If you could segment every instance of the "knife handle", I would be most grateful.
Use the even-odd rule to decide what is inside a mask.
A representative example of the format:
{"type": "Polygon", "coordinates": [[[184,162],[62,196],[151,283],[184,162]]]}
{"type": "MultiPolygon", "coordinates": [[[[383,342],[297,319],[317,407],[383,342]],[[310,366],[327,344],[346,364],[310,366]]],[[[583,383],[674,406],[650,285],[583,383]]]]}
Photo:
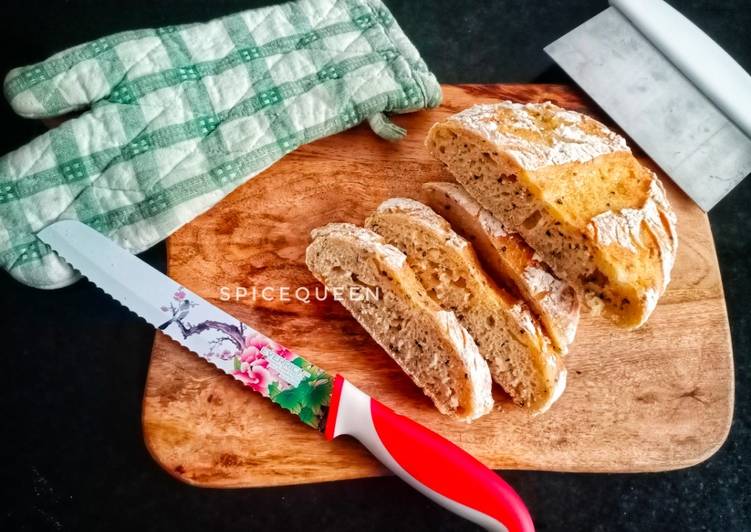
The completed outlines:
{"type": "Polygon", "coordinates": [[[411,486],[445,508],[487,529],[505,532],[535,532],[529,512],[520,497],[504,480],[473,457],[446,439],[408,418],[397,414],[357,388],[341,376],[336,375],[325,433],[328,440],[344,434],[355,437],[391,471],[411,486]]]}

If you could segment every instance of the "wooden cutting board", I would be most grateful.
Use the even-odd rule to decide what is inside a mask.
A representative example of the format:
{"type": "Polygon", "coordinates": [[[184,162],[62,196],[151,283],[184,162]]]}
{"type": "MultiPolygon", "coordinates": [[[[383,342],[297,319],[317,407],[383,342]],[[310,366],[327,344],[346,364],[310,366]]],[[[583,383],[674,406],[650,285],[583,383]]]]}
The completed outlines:
{"type": "MultiPolygon", "coordinates": [[[[600,318],[585,315],[567,361],[569,386],[560,401],[548,412],[535,418],[510,404],[496,389],[497,410],[469,426],[440,416],[425,397],[338,303],[331,301],[283,301],[279,287],[316,289],[317,284],[303,262],[310,229],[334,221],[360,223],[382,200],[394,196],[420,197],[420,183],[451,178],[427,153],[422,143],[431,124],[475,103],[504,99],[551,102],[603,118],[581,92],[563,85],[445,85],[443,107],[395,118],[410,132],[399,144],[380,140],[365,126],[303,147],[246,184],[168,239],[168,272],[174,279],[330,372],[340,372],[366,392],[449,438],[493,468],[594,472],[659,471],[687,467],[709,458],[727,438],[733,410],[734,384],[731,344],[721,281],[708,217],[665,177],[664,183],[679,220],[680,247],[671,285],[648,323],[634,333],[618,330],[600,318]],[[222,287],[256,289],[260,297],[221,302],[222,287]],[[264,301],[259,293],[266,286],[274,288],[274,301],[264,301]]],[[[381,475],[387,472],[353,439],[326,442],[321,435],[160,334],[156,336],[143,403],[143,425],[146,444],[156,460],[171,474],[191,484],[216,487],[265,486],[324,481],[381,475]]]]}

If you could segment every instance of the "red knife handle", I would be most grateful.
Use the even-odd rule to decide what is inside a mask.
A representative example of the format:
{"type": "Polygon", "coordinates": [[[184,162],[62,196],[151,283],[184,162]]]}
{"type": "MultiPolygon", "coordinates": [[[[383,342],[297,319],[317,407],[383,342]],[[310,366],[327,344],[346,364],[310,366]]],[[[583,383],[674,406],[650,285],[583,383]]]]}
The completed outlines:
{"type": "Polygon", "coordinates": [[[335,381],[325,433],[328,440],[346,434],[356,438],[391,471],[414,488],[447,509],[489,530],[508,532],[535,532],[529,512],[520,497],[504,480],[473,457],[446,439],[406,417],[397,414],[357,388],[338,374],[335,381]]]}

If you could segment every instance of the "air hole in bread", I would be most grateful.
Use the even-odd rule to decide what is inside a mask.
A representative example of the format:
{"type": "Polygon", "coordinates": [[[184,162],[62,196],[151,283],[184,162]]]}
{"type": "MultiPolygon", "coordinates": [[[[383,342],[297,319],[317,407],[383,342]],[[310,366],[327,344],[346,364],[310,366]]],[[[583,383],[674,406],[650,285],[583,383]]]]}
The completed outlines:
{"type": "Polygon", "coordinates": [[[608,278],[599,268],[595,268],[593,272],[583,278],[584,282],[589,285],[594,285],[601,288],[605,286],[608,282],[608,278]]]}
{"type": "Polygon", "coordinates": [[[521,223],[527,229],[534,229],[538,224],[542,216],[541,212],[538,210],[536,210],[521,223]]]}

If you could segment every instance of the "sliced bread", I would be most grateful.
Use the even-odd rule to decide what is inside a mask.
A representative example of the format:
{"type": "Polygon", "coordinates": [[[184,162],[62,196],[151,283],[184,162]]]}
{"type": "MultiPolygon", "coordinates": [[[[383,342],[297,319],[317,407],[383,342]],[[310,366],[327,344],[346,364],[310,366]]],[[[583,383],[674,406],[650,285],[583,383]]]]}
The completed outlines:
{"type": "Polygon", "coordinates": [[[430,207],[448,221],[454,230],[471,242],[482,264],[494,280],[525,300],[540,320],[545,331],[559,352],[566,353],[575,336],[579,319],[579,300],[572,286],[558,278],[523,239],[519,233],[506,229],[501,222],[475,200],[459,184],[448,182],[430,182],[423,185],[430,207]]]}
{"type": "Polygon", "coordinates": [[[338,294],[341,302],[373,338],[432,400],[440,412],[465,421],[471,421],[489,412],[493,404],[489,371],[472,338],[451,313],[444,311],[428,296],[407,263],[405,255],[373,232],[350,224],[336,223],[312,231],[312,241],[306,252],[306,262],[313,275],[333,293],[338,294]]]}
{"type": "Polygon", "coordinates": [[[534,318],[524,304],[499,287],[483,272],[469,243],[453,231],[448,223],[428,207],[414,200],[403,198],[392,198],[382,203],[366,221],[365,226],[383,236],[385,240],[406,254],[408,262],[431,298],[446,310],[452,311],[474,339],[481,353],[488,362],[492,376],[507,392],[515,402],[537,411],[544,411],[559,396],[565,385],[565,370],[559,356],[553,349],[534,318]]]}
{"type": "Polygon", "coordinates": [[[633,156],[624,139],[598,122],[582,114],[560,108],[548,102],[540,104],[522,104],[507,101],[496,104],[481,104],[461,112],[433,126],[425,142],[429,151],[442,162],[471,195],[506,226],[520,233],[558,275],[583,293],[585,304],[595,310],[601,309],[620,326],[634,329],[645,322],[668,284],[677,248],[676,217],[655,174],[633,156]]]}

